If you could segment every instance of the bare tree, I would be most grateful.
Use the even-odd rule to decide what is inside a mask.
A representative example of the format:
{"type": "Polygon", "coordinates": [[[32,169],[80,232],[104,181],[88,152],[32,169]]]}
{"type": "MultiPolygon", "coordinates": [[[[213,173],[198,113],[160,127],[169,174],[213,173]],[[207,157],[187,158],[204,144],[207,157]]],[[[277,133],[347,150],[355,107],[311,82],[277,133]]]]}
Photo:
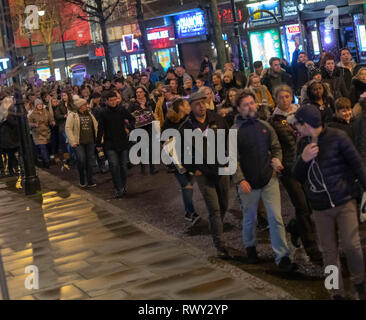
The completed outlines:
{"type": "Polygon", "coordinates": [[[107,23],[110,19],[118,5],[121,3],[121,0],[64,0],[81,8],[82,14],[78,15],[78,18],[85,21],[98,24],[100,26],[102,38],[102,44],[104,48],[107,70],[107,77],[111,78],[113,74],[113,64],[112,59],[110,53],[108,37],[107,30],[107,23]]]}

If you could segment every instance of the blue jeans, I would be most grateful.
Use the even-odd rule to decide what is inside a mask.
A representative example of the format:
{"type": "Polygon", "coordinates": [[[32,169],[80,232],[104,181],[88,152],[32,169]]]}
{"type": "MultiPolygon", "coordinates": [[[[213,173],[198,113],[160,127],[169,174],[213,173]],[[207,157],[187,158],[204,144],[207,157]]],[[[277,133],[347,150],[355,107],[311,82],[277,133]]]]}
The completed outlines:
{"type": "Polygon", "coordinates": [[[80,182],[81,185],[85,185],[85,171],[86,173],[86,177],[88,186],[93,184],[93,164],[95,161],[94,155],[95,145],[93,144],[82,144],[74,148],[76,155],[78,167],[80,182]]]}
{"type": "Polygon", "coordinates": [[[128,164],[128,150],[118,151],[113,150],[109,149],[110,150],[106,150],[106,154],[108,161],[114,187],[117,192],[122,192],[126,188],[128,164]]]}
{"type": "Polygon", "coordinates": [[[279,183],[278,178],[272,178],[268,184],[261,189],[256,189],[247,194],[242,193],[238,187],[238,192],[242,206],[243,218],[243,243],[246,248],[256,246],[256,226],[258,205],[260,198],[262,198],[266,211],[270,230],[271,246],[276,256],[275,260],[277,265],[283,257],[291,255],[286,240],[286,235],[281,213],[281,203],[279,183]]]}
{"type": "Polygon", "coordinates": [[[37,150],[38,154],[40,154],[45,165],[49,164],[49,158],[47,149],[47,145],[45,144],[38,144],[40,145],[36,145],[37,150]]]}
{"type": "Polygon", "coordinates": [[[182,189],[182,196],[183,198],[184,206],[186,213],[187,213],[191,214],[195,212],[195,209],[193,203],[193,190],[194,176],[191,175],[187,173],[183,174],[181,174],[177,172],[174,173],[182,189]]]}

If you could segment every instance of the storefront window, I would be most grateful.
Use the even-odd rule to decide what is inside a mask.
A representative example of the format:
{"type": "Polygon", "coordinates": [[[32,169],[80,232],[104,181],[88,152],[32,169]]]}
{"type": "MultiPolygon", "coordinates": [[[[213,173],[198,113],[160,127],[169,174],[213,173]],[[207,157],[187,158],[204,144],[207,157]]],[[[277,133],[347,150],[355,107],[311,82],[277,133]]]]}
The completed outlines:
{"type": "Polygon", "coordinates": [[[130,55],[130,57],[132,73],[136,72],[137,70],[141,71],[143,69],[147,67],[145,56],[145,54],[137,54],[135,55],[130,55]]]}

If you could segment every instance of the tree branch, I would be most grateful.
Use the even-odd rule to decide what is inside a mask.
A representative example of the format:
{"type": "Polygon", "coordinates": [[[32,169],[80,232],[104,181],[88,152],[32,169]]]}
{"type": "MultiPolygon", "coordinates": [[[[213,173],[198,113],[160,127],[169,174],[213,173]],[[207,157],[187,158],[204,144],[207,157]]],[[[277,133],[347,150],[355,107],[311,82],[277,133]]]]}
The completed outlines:
{"type": "Polygon", "coordinates": [[[113,8],[110,12],[105,18],[106,21],[110,18],[117,6],[120,2],[120,0],[116,0],[115,4],[114,4],[113,8]]]}

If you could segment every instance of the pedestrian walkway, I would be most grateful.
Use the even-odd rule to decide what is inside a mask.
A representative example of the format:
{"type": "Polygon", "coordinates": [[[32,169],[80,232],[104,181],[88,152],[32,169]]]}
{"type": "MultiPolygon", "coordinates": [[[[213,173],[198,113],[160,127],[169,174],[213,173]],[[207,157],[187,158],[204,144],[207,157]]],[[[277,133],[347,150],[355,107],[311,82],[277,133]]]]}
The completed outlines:
{"type": "Polygon", "coordinates": [[[36,196],[28,197],[14,187],[16,181],[7,179],[0,180],[0,245],[9,291],[10,299],[115,299],[259,299],[292,299],[285,292],[223,262],[211,263],[204,253],[172,237],[141,224],[137,225],[128,219],[122,210],[102,200],[94,198],[89,194],[43,171],[39,171],[39,176],[42,183],[42,193],[36,196]],[[25,272],[25,267],[35,265],[39,270],[39,289],[27,289],[24,284],[29,274],[25,272]]]}

